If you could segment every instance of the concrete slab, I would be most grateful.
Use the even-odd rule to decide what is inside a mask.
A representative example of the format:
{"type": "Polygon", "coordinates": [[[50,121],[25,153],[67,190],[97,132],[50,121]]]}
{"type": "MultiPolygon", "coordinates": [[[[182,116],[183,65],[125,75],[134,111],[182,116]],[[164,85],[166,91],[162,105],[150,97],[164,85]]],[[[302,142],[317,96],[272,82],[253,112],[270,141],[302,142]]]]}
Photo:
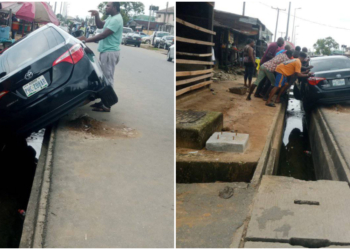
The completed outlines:
{"type": "Polygon", "coordinates": [[[233,245],[233,241],[239,241],[243,233],[242,226],[248,215],[248,209],[253,199],[254,189],[250,188],[247,183],[208,183],[204,184],[176,184],[177,205],[176,216],[176,239],[178,248],[229,248],[230,246],[237,247],[237,244],[233,245]],[[219,198],[219,192],[223,190],[226,186],[234,188],[234,192],[232,197],[228,199],[219,198]]]}
{"type": "Polygon", "coordinates": [[[348,184],[344,182],[328,181],[322,180],[314,182],[310,182],[298,180],[292,178],[277,176],[263,176],[254,205],[251,219],[249,223],[246,237],[246,241],[269,241],[285,243],[291,241],[298,244],[298,239],[304,239],[305,244],[311,243],[310,239],[314,240],[312,244],[319,243],[325,246],[344,244],[350,244],[350,232],[348,229],[350,226],[350,190],[348,184]]]}
{"type": "Polygon", "coordinates": [[[223,114],[220,112],[203,111],[181,110],[176,110],[176,146],[186,148],[200,149],[204,148],[205,144],[208,139],[213,133],[217,131],[221,131],[223,124],[223,114]]]}
{"type": "Polygon", "coordinates": [[[248,134],[235,133],[227,132],[215,132],[209,139],[206,143],[206,149],[208,150],[220,152],[230,152],[243,153],[247,147],[249,136],[248,134]]]}
{"type": "MultiPolygon", "coordinates": [[[[287,243],[282,243],[264,242],[246,242],[244,246],[244,248],[303,248],[300,246],[294,245],[294,246],[287,243]]],[[[349,246],[340,246],[332,245],[328,247],[325,248],[349,248],[349,246]]]]}

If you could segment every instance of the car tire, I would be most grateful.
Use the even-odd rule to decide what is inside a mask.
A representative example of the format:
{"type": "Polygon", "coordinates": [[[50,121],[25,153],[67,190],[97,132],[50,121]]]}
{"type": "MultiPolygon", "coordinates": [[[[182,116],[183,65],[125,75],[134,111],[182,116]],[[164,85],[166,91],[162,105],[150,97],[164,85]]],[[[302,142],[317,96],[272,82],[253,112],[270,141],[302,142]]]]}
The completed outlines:
{"type": "Polygon", "coordinates": [[[161,49],[161,44],[159,42],[157,47],[159,48],[157,49],[161,49]]]}
{"type": "Polygon", "coordinates": [[[170,56],[170,50],[168,50],[167,57],[167,61],[171,62],[172,60],[172,58],[170,56]]]}
{"type": "Polygon", "coordinates": [[[140,43],[136,46],[139,47],[140,47],[141,44],[140,43]]]}

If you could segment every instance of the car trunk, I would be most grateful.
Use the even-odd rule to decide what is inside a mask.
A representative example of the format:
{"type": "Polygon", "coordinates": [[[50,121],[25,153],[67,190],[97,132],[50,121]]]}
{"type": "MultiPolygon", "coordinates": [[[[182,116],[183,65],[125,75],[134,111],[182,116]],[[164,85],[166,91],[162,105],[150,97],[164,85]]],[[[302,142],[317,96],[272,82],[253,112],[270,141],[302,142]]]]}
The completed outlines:
{"type": "Polygon", "coordinates": [[[324,78],[327,80],[323,80],[319,86],[324,90],[333,90],[338,89],[349,88],[350,86],[350,69],[340,69],[342,70],[338,70],[324,71],[315,73],[315,76],[320,78],[324,78]]]}
{"type": "Polygon", "coordinates": [[[49,27],[26,38],[6,51],[0,58],[0,67],[2,71],[0,77],[3,76],[0,80],[0,93],[8,92],[0,98],[0,110],[3,113],[17,112],[25,108],[38,101],[60,86],[68,81],[75,65],[68,63],[61,63],[53,66],[53,62],[68,50],[70,46],[65,44],[64,38],[54,29],[49,27]]]}

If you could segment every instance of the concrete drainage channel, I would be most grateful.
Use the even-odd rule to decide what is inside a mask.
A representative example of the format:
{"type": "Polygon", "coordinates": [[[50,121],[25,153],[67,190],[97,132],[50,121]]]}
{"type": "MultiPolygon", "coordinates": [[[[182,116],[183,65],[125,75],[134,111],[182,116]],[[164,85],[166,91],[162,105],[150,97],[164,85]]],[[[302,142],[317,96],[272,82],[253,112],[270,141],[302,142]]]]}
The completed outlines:
{"type": "Polygon", "coordinates": [[[43,129],[37,133],[33,133],[29,138],[14,138],[8,142],[0,142],[1,175],[0,186],[0,222],[0,248],[8,248],[19,247],[21,239],[23,225],[26,218],[32,211],[27,210],[32,188],[33,181],[36,175],[38,163],[40,163],[43,155],[45,155],[45,143],[50,131],[43,129]]]}
{"type": "MultiPolygon", "coordinates": [[[[331,128],[327,123],[323,108],[316,108],[309,117],[309,131],[304,124],[305,116],[300,108],[300,102],[290,99],[287,111],[286,123],[280,153],[272,167],[267,163],[263,176],[256,176],[258,189],[254,196],[250,212],[243,231],[240,247],[249,248],[260,248],[319,247],[350,247],[350,233],[346,229],[350,223],[348,208],[350,204],[350,191],[348,183],[349,177],[349,169],[339,147],[331,128]]],[[[266,162],[274,162],[271,158],[266,162]]]]}

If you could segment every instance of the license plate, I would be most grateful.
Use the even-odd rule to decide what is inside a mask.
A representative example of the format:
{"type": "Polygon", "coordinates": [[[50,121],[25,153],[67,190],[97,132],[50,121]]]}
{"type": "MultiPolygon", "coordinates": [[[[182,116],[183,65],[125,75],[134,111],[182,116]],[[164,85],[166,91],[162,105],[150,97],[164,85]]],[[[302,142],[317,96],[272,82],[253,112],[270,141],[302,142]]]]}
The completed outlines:
{"type": "Polygon", "coordinates": [[[345,79],[339,79],[335,80],[332,80],[333,86],[341,86],[345,85],[345,79]]]}
{"type": "Polygon", "coordinates": [[[23,90],[24,90],[27,96],[28,97],[29,97],[37,93],[43,89],[49,86],[44,76],[41,76],[37,78],[23,86],[23,90]]]}

